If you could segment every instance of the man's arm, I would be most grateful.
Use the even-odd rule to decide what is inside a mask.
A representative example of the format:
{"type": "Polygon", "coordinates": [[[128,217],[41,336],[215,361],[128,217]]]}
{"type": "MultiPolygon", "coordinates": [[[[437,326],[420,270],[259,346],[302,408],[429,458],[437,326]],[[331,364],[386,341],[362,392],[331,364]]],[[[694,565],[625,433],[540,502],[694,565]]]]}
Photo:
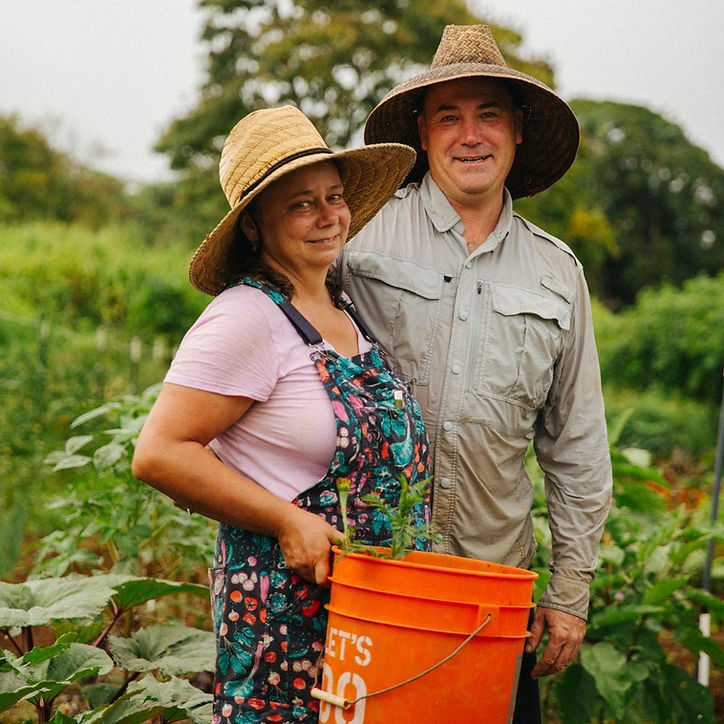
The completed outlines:
{"type": "Polygon", "coordinates": [[[529,645],[532,650],[536,648],[544,631],[549,630],[549,642],[536,669],[539,675],[556,671],[571,662],[577,654],[583,639],[588,609],[590,584],[597,566],[599,545],[610,506],[612,481],[598,359],[595,345],[589,296],[583,273],[579,268],[577,291],[571,323],[562,352],[557,362],[548,399],[538,418],[535,437],[535,448],[539,463],[544,472],[552,546],[550,565],[552,577],[540,602],[529,645]]]}

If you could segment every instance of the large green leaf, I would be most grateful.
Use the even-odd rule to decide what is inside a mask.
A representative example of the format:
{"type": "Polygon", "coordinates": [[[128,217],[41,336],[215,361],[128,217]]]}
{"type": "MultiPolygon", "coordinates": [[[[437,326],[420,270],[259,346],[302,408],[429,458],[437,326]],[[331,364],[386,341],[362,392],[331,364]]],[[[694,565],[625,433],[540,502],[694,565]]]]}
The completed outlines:
{"type": "Polygon", "coordinates": [[[105,652],[95,647],[76,643],[72,643],[62,646],[55,645],[41,650],[36,649],[20,658],[6,655],[4,664],[12,668],[12,672],[0,673],[0,711],[5,710],[19,701],[42,695],[46,700],[52,698],[73,682],[86,677],[106,674],[112,670],[113,662],[105,652]],[[52,658],[46,655],[49,650],[53,652],[52,658]]]}
{"type": "Polygon", "coordinates": [[[138,578],[127,576],[119,577],[117,583],[113,584],[117,592],[116,602],[121,610],[127,610],[141,603],[168,595],[183,593],[190,593],[207,599],[209,593],[208,587],[199,584],[179,582],[148,578],[138,578]]]}
{"type": "Polygon", "coordinates": [[[660,614],[663,609],[659,606],[636,604],[621,605],[619,606],[613,606],[608,609],[594,615],[591,619],[591,627],[602,628],[608,626],[615,625],[630,621],[635,621],[644,616],[660,614]]]}
{"type": "Polygon", "coordinates": [[[714,710],[712,695],[709,689],[701,685],[680,668],[672,664],[665,664],[662,668],[662,688],[666,691],[671,713],[671,721],[677,724],[713,724],[717,721],[714,710]]]}
{"type": "Polygon", "coordinates": [[[688,581],[688,577],[678,577],[680,578],[662,579],[658,580],[649,588],[645,591],[642,603],[655,606],[663,604],[670,597],[673,592],[683,587],[688,581]]]}
{"type": "Polygon", "coordinates": [[[597,691],[594,679],[583,668],[579,663],[574,663],[558,678],[554,686],[557,700],[560,704],[560,714],[565,724],[589,724],[594,721],[601,708],[602,703],[597,691]]]}
{"type": "Polygon", "coordinates": [[[173,677],[168,682],[159,682],[150,674],[131,684],[124,695],[108,706],[82,716],[81,720],[82,724],[142,724],[151,718],[163,713],[165,721],[175,721],[186,717],[196,724],[210,724],[212,716],[211,705],[213,697],[195,688],[187,681],[173,677]]]}
{"type": "Polygon", "coordinates": [[[200,671],[213,671],[215,666],[215,646],[213,633],[180,625],[156,625],[139,630],[131,638],[109,637],[110,652],[118,665],[129,671],[144,672],[158,670],[168,676],[200,671]]]}
{"type": "Polygon", "coordinates": [[[589,646],[585,646],[581,649],[580,658],[583,668],[594,678],[598,692],[609,706],[617,721],[622,720],[626,707],[627,697],[633,684],[644,680],[648,674],[646,667],[641,664],[627,661],[625,655],[609,643],[603,642],[589,646]]]}
{"type": "Polygon", "coordinates": [[[27,685],[15,672],[3,671],[0,674],[0,712],[5,711],[13,706],[18,702],[34,694],[40,688],[36,685],[27,685]]]}
{"type": "Polygon", "coordinates": [[[107,580],[106,576],[95,576],[91,577],[73,577],[38,579],[16,584],[0,582],[0,627],[22,627],[44,625],[58,619],[71,618],[83,619],[97,616],[116,593],[107,580]]]}

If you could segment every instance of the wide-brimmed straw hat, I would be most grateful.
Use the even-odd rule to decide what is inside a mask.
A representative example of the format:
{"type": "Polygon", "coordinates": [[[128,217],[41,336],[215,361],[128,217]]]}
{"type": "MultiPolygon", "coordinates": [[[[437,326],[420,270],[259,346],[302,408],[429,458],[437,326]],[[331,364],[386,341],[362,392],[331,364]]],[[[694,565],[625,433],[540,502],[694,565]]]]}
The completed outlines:
{"type": "Polygon", "coordinates": [[[256,196],[278,179],[296,169],[324,161],[333,161],[337,165],[344,188],[344,197],[352,215],[348,237],[354,236],[384,204],[398,187],[414,163],[415,153],[413,149],[399,143],[385,143],[332,152],[309,119],[299,110],[291,106],[254,111],[238,122],[228,136],[223,148],[219,166],[220,182],[231,209],[195,252],[189,268],[189,280],[198,289],[211,295],[217,295],[245,271],[239,267],[238,250],[234,248],[236,222],[241,213],[256,196]]]}
{"type": "Polygon", "coordinates": [[[428,70],[400,84],[387,94],[371,113],[366,123],[364,137],[366,143],[399,142],[415,147],[418,160],[404,183],[421,180],[429,168],[427,154],[421,149],[416,116],[421,110],[425,90],[432,85],[460,78],[475,77],[500,79],[508,85],[517,103],[524,111],[522,143],[518,145],[514,162],[506,180],[506,185],[513,198],[532,195],[550,186],[566,172],[575,159],[579,142],[579,126],[574,113],[566,103],[542,82],[507,65],[488,27],[484,25],[447,25],[444,30],[439,46],[428,70]]]}

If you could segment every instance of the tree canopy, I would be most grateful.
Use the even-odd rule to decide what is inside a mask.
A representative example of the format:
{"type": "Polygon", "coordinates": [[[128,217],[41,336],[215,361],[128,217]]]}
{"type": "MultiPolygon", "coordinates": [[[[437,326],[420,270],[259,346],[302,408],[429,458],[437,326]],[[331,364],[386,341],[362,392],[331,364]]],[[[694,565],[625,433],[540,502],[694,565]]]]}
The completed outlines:
{"type": "Polygon", "coordinates": [[[544,227],[568,242],[584,263],[592,289],[612,307],[631,304],[642,287],[663,282],[678,284],[703,272],[711,276],[724,269],[724,169],[711,161],[704,150],[690,143],[678,126],[645,107],[609,102],[575,100],[571,104],[581,123],[582,142],[577,161],[567,175],[552,188],[517,205],[544,227]]]}
{"type": "Polygon", "coordinates": [[[24,128],[16,117],[0,117],[0,217],[0,221],[9,222],[39,218],[51,218],[66,222],[81,221],[97,226],[107,221],[117,210],[122,197],[123,183],[112,177],[90,169],[73,161],[68,155],[53,149],[44,134],[36,128],[24,128]]]}

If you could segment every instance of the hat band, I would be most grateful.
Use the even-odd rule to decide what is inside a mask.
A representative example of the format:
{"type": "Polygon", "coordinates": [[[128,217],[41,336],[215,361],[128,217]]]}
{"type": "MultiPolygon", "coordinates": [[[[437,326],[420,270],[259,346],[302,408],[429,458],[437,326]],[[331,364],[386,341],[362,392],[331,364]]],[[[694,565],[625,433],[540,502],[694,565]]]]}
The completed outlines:
{"type": "Polygon", "coordinates": [[[334,153],[329,148],[323,147],[319,147],[300,151],[285,157],[268,168],[265,173],[261,176],[252,184],[246,188],[239,198],[236,203],[240,203],[245,196],[247,196],[257,188],[267,177],[280,168],[289,163],[299,158],[320,153],[330,154],[334,153]]]}

